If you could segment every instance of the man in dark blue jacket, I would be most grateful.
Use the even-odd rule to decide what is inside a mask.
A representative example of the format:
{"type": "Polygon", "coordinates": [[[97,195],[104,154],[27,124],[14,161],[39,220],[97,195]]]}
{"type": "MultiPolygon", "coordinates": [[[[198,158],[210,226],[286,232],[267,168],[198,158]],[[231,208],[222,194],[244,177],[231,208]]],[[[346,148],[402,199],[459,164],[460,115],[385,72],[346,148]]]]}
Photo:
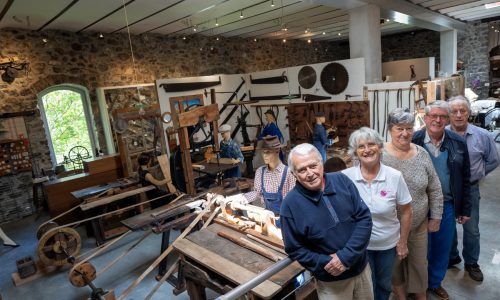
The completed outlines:
{"type": "Polygon", "coordinates": [[[449,114],[449,105],[444,101],[436,101],[426,106],[424,120],[426,128],[415,132],[412,142],[425,148],[429,153],[432,161],[440,180],[444,198],[443,211],[440,228],[437,232],[429,233],[428,240],[428,289],[443,300],[449,299],[449,295],[441,285],[448,267],[448,261],[454,235],[455,221],[459,224],[463,224],[469,220],[471,211],[470,192],[470,166],[467,145],[463,137],[445,128],[448,122],[449,114]]]}
{"type": "Polygon", "coordinates": [[[301,144],[292,149],[289,155],[288,164],[297,181],[295,188],[288,193],[283,202],[280,213],[285,250],[292,259],[296,260],[304,267],[309,270],[316,279],[317,289],[319,299],[373,299],[373,292],[370,269],[367,263],[366,248],[370,239],[372,224],[370,212],[368,208],[361,198],[357,189],[350,179],[341,173],[332,173],[324,174],[321,154],[312,144],[301,144]]]}

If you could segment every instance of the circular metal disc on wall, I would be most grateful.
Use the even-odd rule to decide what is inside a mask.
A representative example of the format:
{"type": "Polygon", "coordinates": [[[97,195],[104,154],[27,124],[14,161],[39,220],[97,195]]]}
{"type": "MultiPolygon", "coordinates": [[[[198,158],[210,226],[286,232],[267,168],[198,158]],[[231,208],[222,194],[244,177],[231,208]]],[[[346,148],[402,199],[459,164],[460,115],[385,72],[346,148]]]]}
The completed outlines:
{"type": "Polygon", "coordinates": [[[300,86],[305,89],[309,89],[313,87],[316,82],[317,77],[316,72],[311,66],[304,66],[299,70],[298,77],[298,81],[300,86]]]}
{"type": "Polygon", "coordinates": [[[348,84],[349,77],[346,68],[342,65],[338,63],[330,63],[323,68],[320,79],[323,89],[327,92],[334,95],[342,93],[346,88],[348,84]]]}

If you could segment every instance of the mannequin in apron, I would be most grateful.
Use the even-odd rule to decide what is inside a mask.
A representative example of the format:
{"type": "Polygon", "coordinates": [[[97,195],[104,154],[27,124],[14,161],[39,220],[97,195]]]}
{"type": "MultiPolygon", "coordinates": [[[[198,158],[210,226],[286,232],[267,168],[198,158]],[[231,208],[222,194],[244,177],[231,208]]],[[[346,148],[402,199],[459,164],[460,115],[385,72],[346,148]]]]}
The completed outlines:
{"type": "MultiPolygon", "coordinates": [[[[245,194],[248,203],[260,198],[266,209],[271,211],[278,217],[280,213],[281,204],[284,197],[295,185],[295,178],[290,171],[288,167],[284,165],[280,159],[279,155],[282,145],[278,136],[265,137],[257,143],[256,151],[261,153],[265,165],[260,167],[256,171],[254,181],[254,191],[245,194]]],[[[275,224],[280,227],[279,218],[275,224]]]]}

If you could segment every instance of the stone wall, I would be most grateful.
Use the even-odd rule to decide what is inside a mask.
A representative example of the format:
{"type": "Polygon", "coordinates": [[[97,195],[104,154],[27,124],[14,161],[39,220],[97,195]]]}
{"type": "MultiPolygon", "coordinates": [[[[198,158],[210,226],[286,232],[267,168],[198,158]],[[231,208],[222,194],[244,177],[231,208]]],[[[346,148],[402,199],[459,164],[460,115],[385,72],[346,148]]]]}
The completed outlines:
{"type": "Polygon", "coordinates": [[[440,52],[440,34],[437,32],[426,30],[417,30],[419,31],[414,31],[386,36],[383,36],[381,41],[382,51],[382,62],[416,58],[431,57],[436,57],[436,66],[439,62],[440,52]]]}
{"type": "Polygon", "coordinates": [[[485,83],[489,82],[489,35],[490,23],[475,22],[467,24],[465,32],[459,32],[457,38],[458,48],[457,59],[462,61],[464,65],[463,73],[466,80],[466,87],[475,87],[474,89],[475,93],[479,95],[479,99],[486,99],[488,96],[488,87],[485,86],[485,83]]]}

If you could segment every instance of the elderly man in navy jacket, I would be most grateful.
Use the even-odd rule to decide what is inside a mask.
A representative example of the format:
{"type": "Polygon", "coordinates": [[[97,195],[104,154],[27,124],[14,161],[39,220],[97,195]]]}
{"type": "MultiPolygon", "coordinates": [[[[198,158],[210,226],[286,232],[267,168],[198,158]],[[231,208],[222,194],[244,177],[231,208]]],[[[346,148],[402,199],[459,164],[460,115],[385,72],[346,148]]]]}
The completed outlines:
{"type": "Polygon", "coordinates": [[[426,106],[424,120],[426,127],[414,133],[412,142],[425,148],[429,153],[433,164],[439,177],[444,198],[442,217],[439,230],[428,234],[428,289],[442,300],[450,299],[448,294],[441,284],[447,271],[449,256],[455,231],[455,219],[458,224],[465,224],[470,218],[471,212],[470,189],[470,166],[468,150],[465,139],[457,134],[444,128],[448,122],[450,109],[447,102],[438,100],[426,106]]]}
{"type": "Polygon", "coordinates": [[[332,173],[324,174],[321,154],[312,144],[301,144],[292,149],[289,155],[288,163],[291,170],[297,179],[297,183],[294,189],[288,193],[283,202],[280,213],[285,250],[292,259],[296,260],[304,267],[310,271],[316,280],[319,299],[373,299],[373,292],[370,269],[367,263],[366,249],[371,235],[372,223],[370,212],[368,208],[361,198],[356,187],[349,178],[341,173],[332,173]]]}

